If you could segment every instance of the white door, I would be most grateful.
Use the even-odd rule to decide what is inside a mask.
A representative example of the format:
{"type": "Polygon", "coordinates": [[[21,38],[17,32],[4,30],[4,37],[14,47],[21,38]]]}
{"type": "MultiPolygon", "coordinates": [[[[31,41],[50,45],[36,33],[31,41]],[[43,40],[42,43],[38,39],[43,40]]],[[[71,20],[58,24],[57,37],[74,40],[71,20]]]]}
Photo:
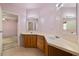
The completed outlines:
{"type": "Polygon", "coordinates": [[[0,6],[0,56],[2,52],[2,11],[0,6]]]}

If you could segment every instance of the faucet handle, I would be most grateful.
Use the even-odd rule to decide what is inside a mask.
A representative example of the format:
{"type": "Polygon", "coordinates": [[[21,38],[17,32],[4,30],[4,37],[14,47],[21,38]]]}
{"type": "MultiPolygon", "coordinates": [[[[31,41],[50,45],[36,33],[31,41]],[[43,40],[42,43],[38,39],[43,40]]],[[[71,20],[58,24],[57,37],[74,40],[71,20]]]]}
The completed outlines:
{"type": "Polygon", "coordinates": [[[34,32],[29,32],[32,33],[34,32]]]}
{"type": "Polygon", "coordinates": [[[58,36],[56,36],[56,38],[61,38],[58,36]]]}

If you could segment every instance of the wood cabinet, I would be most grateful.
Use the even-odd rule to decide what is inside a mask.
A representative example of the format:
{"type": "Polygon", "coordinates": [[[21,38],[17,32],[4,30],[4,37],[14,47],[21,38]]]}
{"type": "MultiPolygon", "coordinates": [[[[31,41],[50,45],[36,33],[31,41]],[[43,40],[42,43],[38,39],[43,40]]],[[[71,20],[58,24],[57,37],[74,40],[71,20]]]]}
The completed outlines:
{"type": "Polygon", "coordinates": [[[30,35],[30,43],[32,48],[36,48],[37,46],[37,35],[30,35]]]}
{"type": "Polygon", "coordinates": [[[26,48],[37,48],[41,50],[43,52],[45,52],[43,53],[47,56],[72,56],[72,54],[57,48],[49,45],[48,44],[44,37],[45,36],[37,35],[22,35],[22,40],[21,41],[23,42],[22,46],[24,46],[26,48]]]}
{"type": "Polygon", "coordinates": [[[47,57],[48,55],[48,45],[46,39],[45,42],[45,47],[44,51],[45,49],[44,53],[47,57]]]}
{"type": "Polygon", "coordinates": [[[42,51],[44,52],[45,46],[45,38],[42,36],[37,36],[37,48],[38,48],[42,51]]]}
{"type": "Polygon", "coordinates": [[[37,46],[37,41],[36,37],[37,39],[36,35],[23,35],[23,46],[26,48],[36,48],[37,46]]]}
{"type": "Polygon", "coordinates": [[[51,56],[72,56],[72,54],[65,51],[64,51],[52,46],[48,46],[48,55],[51,56]]]}

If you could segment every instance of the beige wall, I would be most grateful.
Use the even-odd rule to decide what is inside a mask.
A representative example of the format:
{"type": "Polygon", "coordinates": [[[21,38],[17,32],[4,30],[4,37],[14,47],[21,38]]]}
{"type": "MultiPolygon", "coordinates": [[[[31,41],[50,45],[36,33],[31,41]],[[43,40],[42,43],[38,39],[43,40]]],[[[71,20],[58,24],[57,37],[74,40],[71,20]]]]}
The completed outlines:
{"type": "Polygon", "coordinates": [[[37,9],[26,10],[27,14],[26,12],[27,16],[29,13],[32,14],[36,14],[38,17],[38,27],[37,31],[39,32],[52,33],[57,33],[62,31],[62,26],[61,21],[62,23],[61,17],[60,13],[61,15],[61,11],[57,11],[55,5],[51,4],[47,4],[49,5],[42,5],[45,6],[37,9]]]}

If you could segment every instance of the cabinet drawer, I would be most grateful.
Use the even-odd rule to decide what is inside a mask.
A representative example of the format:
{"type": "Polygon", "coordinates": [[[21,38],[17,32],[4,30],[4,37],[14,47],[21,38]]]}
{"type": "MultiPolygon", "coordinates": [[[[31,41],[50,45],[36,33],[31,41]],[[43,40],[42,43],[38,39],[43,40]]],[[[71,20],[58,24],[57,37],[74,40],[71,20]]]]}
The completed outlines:
{"type": "Polygon", "coordinates": [[[42,36],[38,36],[37,39],[37,46],[40,50],[44,51],[45,43],[44,41],[44,37],[42,36]]]}

